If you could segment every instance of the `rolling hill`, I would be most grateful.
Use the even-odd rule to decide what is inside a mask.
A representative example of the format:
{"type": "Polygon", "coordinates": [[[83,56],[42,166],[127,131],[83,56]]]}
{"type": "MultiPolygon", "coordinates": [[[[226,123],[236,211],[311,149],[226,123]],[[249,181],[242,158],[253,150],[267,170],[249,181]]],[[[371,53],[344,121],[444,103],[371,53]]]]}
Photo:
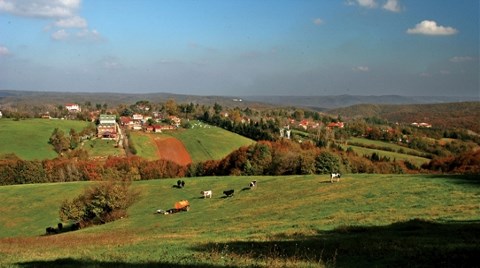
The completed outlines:
{"type": "Polygon", "coordinates": [[[217,160],[221,159],[240,147],[252,144],[254,141],[239,135],[220,128],[202,123],[198,121],[193,121],[191,129],[181,129],[169,131],[165,131],[162,133],[155,133],[131,132],[131,136],[138,151],[137,155],[151,160],[158,159],[160,155],[168,158],[168,148],[157,142],[171,138],[179,140],[184,146],[190,156],[192,162],[202,162],[208,160],[217,160]]]}
{"type": "Polygon", "coordinates": [[[68,134],[71,128],[75,129],[78,132],[82,130],[89,123],[82,121],[34,119],[14,121],[14,120],[4,118],[0,120],[0,155],[13,153],[24,160],[34,160],[51,159],[58,156],[56,152],[54,151],[53,146],[48,143],[50,137],[55,128],[59,128],[68,134]]]}
{"type": "Polygon", "coordinates": [[[407,123],[408,124],[415,122],[419,123],[424,122],[430,123],[434,128],[460,128],[469,129],[480,134],[480,102],[458,102],[456,103],[427,104],[417,105],[413,104],[409,105],[386,105],[364,104],[360,104],[342,108],[332,109],[328,111],[328,113],[350,118],[357,117],[374,117],[386,119],[391,122],[407,123]]]}
{"type": "Polygon", "coordinates": [[[465,176],[381,175],[345,175],[339,183],[330,183],[327,176],[241,177],[220,177],[186,178],[186,187],[182,189],[171,188],[177,179],[170,179],[134,182],[133,187],[141,191],[140,200],[129,209],[129,217],[111,223],[56,235],[44,236],[46,226],[56,226],[58,219],[58,209],[62,200],[74,198],[89,182],[1,186],[0,193],[2,204],[0,222],[0,266],[27,267],[67,266],[112,267],[183,267],[187,266],[206,267],[297,267],[436,266],[449,267],[468,266],[478,260],[478,245],[480,241],[480,230],[478,208],[478,178],[465,176]],[[168,215],[155,214],[156,209],[170,209],[177,200],[190,200],[191,211],[168,215]],[[201,199],[200,190],[213,190],[213,199],[201,199]],[[221,192],[226,189],[236,189],[235,197],[223,198],[221,192]],[[244,190],[250,180],[258,180],[257,189],[244,190]]]}

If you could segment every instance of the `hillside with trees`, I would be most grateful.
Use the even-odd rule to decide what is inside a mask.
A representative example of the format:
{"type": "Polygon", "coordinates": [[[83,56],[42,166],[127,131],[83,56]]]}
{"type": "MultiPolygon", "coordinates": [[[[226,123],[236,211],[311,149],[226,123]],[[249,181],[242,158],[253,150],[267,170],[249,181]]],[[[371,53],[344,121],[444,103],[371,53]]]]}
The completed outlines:
{"type": "Polygon", "coordinates": [[[433,128],[442,129],[468,129],[476,133],[480,133],[480,102],[456,102],[454,103],[428,104],[392,105],[368,104],[362,104],[341,108],[329,110],[327,113],[350,118],[366,117],[379,118],[386,120],[391,123],[403,123],[407,124],[425,122],[431,124],[433,128]]]}

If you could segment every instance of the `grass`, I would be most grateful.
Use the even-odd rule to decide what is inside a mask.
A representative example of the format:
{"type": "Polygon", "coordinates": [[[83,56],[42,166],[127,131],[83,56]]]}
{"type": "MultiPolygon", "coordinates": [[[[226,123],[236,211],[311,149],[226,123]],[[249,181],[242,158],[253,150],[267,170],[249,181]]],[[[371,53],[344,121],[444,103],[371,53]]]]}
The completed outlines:
{"type": "Polygon", "coordinates": [[[361,156],[365,155],[370,157],[373,153],[377,153],[380,157],[386,157],[390,159],[390,161],[397,160],[408,161],[414,164],[418,167],[425,163],[429,163],[430,159],[422,157],[409,155],[396,152],[385,151],[377,149],[371,149],[357,146],[349,145],[342,145],[342,148],[345,150],[350,147],[352,148],[354,152],[361,156]]]}
{"type": "Polygon", "coordinates": [[[340,183],[329,183],[328,176],[230,177],[185,178],[185,189],[172,188],[177,179],[172,179],[134,182],[134,187],[142,191],[140,199],[129,211],[129,217],[112,223],[57,235],[43,236],[46,226],[55,226],[58,221],[59,202],[65,198],[71,198],[81,192],[86,182],[32,185],[4,186],[0,188],[0,197],[3,201],[0,222],[0,266],[43,267],[56,265],[118,267],[133,265],[140,267],[157,266],[175,267],[188,266],[210,267],[214,266],[311,267],[337,266],[342,267],[379,266],[464,266],[478,257],[480,238],[479,190],[480,182],[476,177],[457,176],[399,175],[366,175],[346,175],[340,183]],[[191,211],[170,215],[155,214],[156,209],[169,209],[180,199],[189,199],[191,211]],[[212,189],[214,196],[210,199],[200,198],[200,190],[212,189]],[[221,191],[235,188],[235,197],[222,199],[221,191]],[[259,181],[257,189],[243,190],[253,178],[259,181]]]}
{"type": "Polygon", "coordinates": [[[154,160],[158,159],[157,148],[156,144],[153,141],[151,137],[153,135],[157,135],[158,137],[158,134],[147,134],[143,132],[135,131],[131,131],[130,133],[130,137],[133,141],[135,147],[137,151],[137,155],[146,159],[150,160],[154,160]]]}
{"type": "Polygon", "coordinates": [[[82,148],[88,151],[90,157],[97,158],[106,158],[109,156],[123,156],[125,155],[125,151],[123,149],[115,147],[115,141],[111,140],[95,139],[86,141],[85,142],[82,148]]]}
{"type": "Polygon", "coordinates": [[[233,151],[243,146],[247,146],[255,142],[250,139],[214,126],[207,125],[198,121],[192,121],[193,128],[187,130],[174,132],[166,132],[167,135],[170,135],[182,141],[190,155],[193,162],[199,162],[213,159],[218,160],[223,158],[233,151]]]}
{"type": "Polygon", "coordinates": [[[393,143],[375,140],[366,139],[366,138],[351,137],[347,142],[352,142],[356,144],[362,144],[367,145],[365,146],[372,145],[378,147],[384,147],[389,148],[393,151],[397,152],[399,151],[403,151],[410,154],[416,155],[420,155],[424,154],[423,152],[393,143]]]}
{"type": "Polygon", "coordinates": [[[52,133],[55,128],[60,128],[68,135],[71,128],[75,129],[78,132],[82,130],[88,123],[82,121],[64,120],[31,119],[16,121],[4,118],[5,119],[0,119],[0,139],[1,143],[0,150],[0,155],[13,153],[22,159],[27,160],[33,160],[52,159],[57,157],[57,153],[53,150],[53,146],[47,143],[52,133]]]}
{"type": "Polygon", "coordinates": [[[214,126],[207,125],[198,121],[192,121],[193,128],[190,129],[168,130],[161,133],[149,134],[134,132],[132,130],[131,135],[137,149],[137,155],[149,159],[158,159],[155,150],[156,146],[150,137],[164,138],[165,137],[173,137],[181,141],[188,151],[193,162],[199,162],[213,159],[218,160],[223,158],[233,151],[239,148],[253,143],[254,141],[239,135],[214,126]]]}

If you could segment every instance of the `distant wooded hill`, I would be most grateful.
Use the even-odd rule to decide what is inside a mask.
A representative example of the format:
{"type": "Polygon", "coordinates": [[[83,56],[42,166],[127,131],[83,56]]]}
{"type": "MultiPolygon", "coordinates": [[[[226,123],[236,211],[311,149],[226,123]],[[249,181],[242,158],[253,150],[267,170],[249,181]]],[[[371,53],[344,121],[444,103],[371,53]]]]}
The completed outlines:
{"type": "Polygon", "coordinates": [[[480,101],[479,97],[464,97],[442,96],[411,96],[389,95],[371,96],[355,95],[329,95],[327,96],[252,96],[242,97],[246,100],[251,101],[261,102],[279,105],[284,105],[305,107],[309,107],[313,109],[320,110],[330,109],[349,106],[359,104],[418,104],[441,103],[461,102],[470,101],[480,101]]]}
{"type": "Polygon", "coordinates": [[[339,115],[343,117],[375,117],[385,119],[390,122],[409,123],[418,122],[416,123],[425,122],[431,124],[436,128],[463,128],[471,130],[480,134],[480,102],[456,102],[454,103],[431,104],[389,105],[361,104],[342,108],[332,109],[327,112],[333,115],[339,115]]]}
{"type": "Polygon", "coordinates": [[[63,105],[66,103],[77,103],[81,105],[87,102],[94,104],[106,104],[110,107],[115,107],[121,104],[132,104],[138,101],[147,100],[152,103],[158,103],[165,102],[170,99],[174,99],[178,103],[192,103],[202,105],[212,106],[216,103],[226,107],[238,107],[242,108],[251,107],[272,107],[272,104],[257,103],[253,101],[245,101],[237,97],[217,96],[207,96],[187,95],[167,93],[150,93],[146,94],[138,93],[115,93],[101,92],[97,93],[87,92],[47,92],[25,91],[0,90],[0,107],[15,104],[16,106],[21,105],[38,105],[46,103],[52,104],[63,105]]]}
{"type": "Polygon", "coordinates": [[[131,104],[141,100],[147,100],[151,102],[164,102],[170,99],[174,99],[178,103],[191,103],[203,105],[212,105],[216,103],[226,107],[255,108],[255,107],[290,106],[310,108],[315,110],[320,111],[359,104],[417,104],[440,103],[462,102],[469,101],[480,101],[479,98],[471,97],[422,96],[418,97],[394,95],[371,96],[349,95],[309,96],[211,96],[189,95],[166,93],[115,93],[101,92],[97,93],[87,92],[48,92],[26,91],[0,90],[0,105],[7,105],[12,103],[21,104],[49,103],[62,104],[70,102],[75,102],[81,104],[86,102],[107,104],[111,107],[121,104],[131,104]]]}

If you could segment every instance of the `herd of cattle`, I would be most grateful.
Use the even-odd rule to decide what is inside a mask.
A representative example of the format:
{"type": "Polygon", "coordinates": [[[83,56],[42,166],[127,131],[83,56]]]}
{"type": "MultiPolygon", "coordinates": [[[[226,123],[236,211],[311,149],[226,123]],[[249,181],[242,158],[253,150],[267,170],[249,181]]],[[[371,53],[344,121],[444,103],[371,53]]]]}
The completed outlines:
{"type": "MultiPolygon", "coordinates": [[[[156,213],[163,214],[171,214],[182,211],[188,211],[190,207],[188,200],[183,200],[175,203],[175,208],[170,209],[165,211],[160,209],[156,211],[156,213]]],[[[46,227],[46,234],[55,234],[61,232],[63,228],[63,224],[59,223],[57,228],[51,227],[46,227]]],[[[330,181],[331,183],[340,181],[341,173],[330,173],[330,181]]],[[[200,193],[204,199],[207,198],[212,198],[213,194],[213,190],[204,190],[200,192],[200,193]]],[[[225,198],[234,196],[235,190],[233,189],[222,191],[225,198]]],[[[185,188],[185,181],[181,180],[178,180],[176,185],[172,187],[179,188],[185,188]]],[[[257,187],[257,181],[253,179],[249,184],[248,188],[243,189],[252,189],[257,187]]],[[[74,225],[72,226],[72,230],[78,230],[80,226],[74,225]]]]}

